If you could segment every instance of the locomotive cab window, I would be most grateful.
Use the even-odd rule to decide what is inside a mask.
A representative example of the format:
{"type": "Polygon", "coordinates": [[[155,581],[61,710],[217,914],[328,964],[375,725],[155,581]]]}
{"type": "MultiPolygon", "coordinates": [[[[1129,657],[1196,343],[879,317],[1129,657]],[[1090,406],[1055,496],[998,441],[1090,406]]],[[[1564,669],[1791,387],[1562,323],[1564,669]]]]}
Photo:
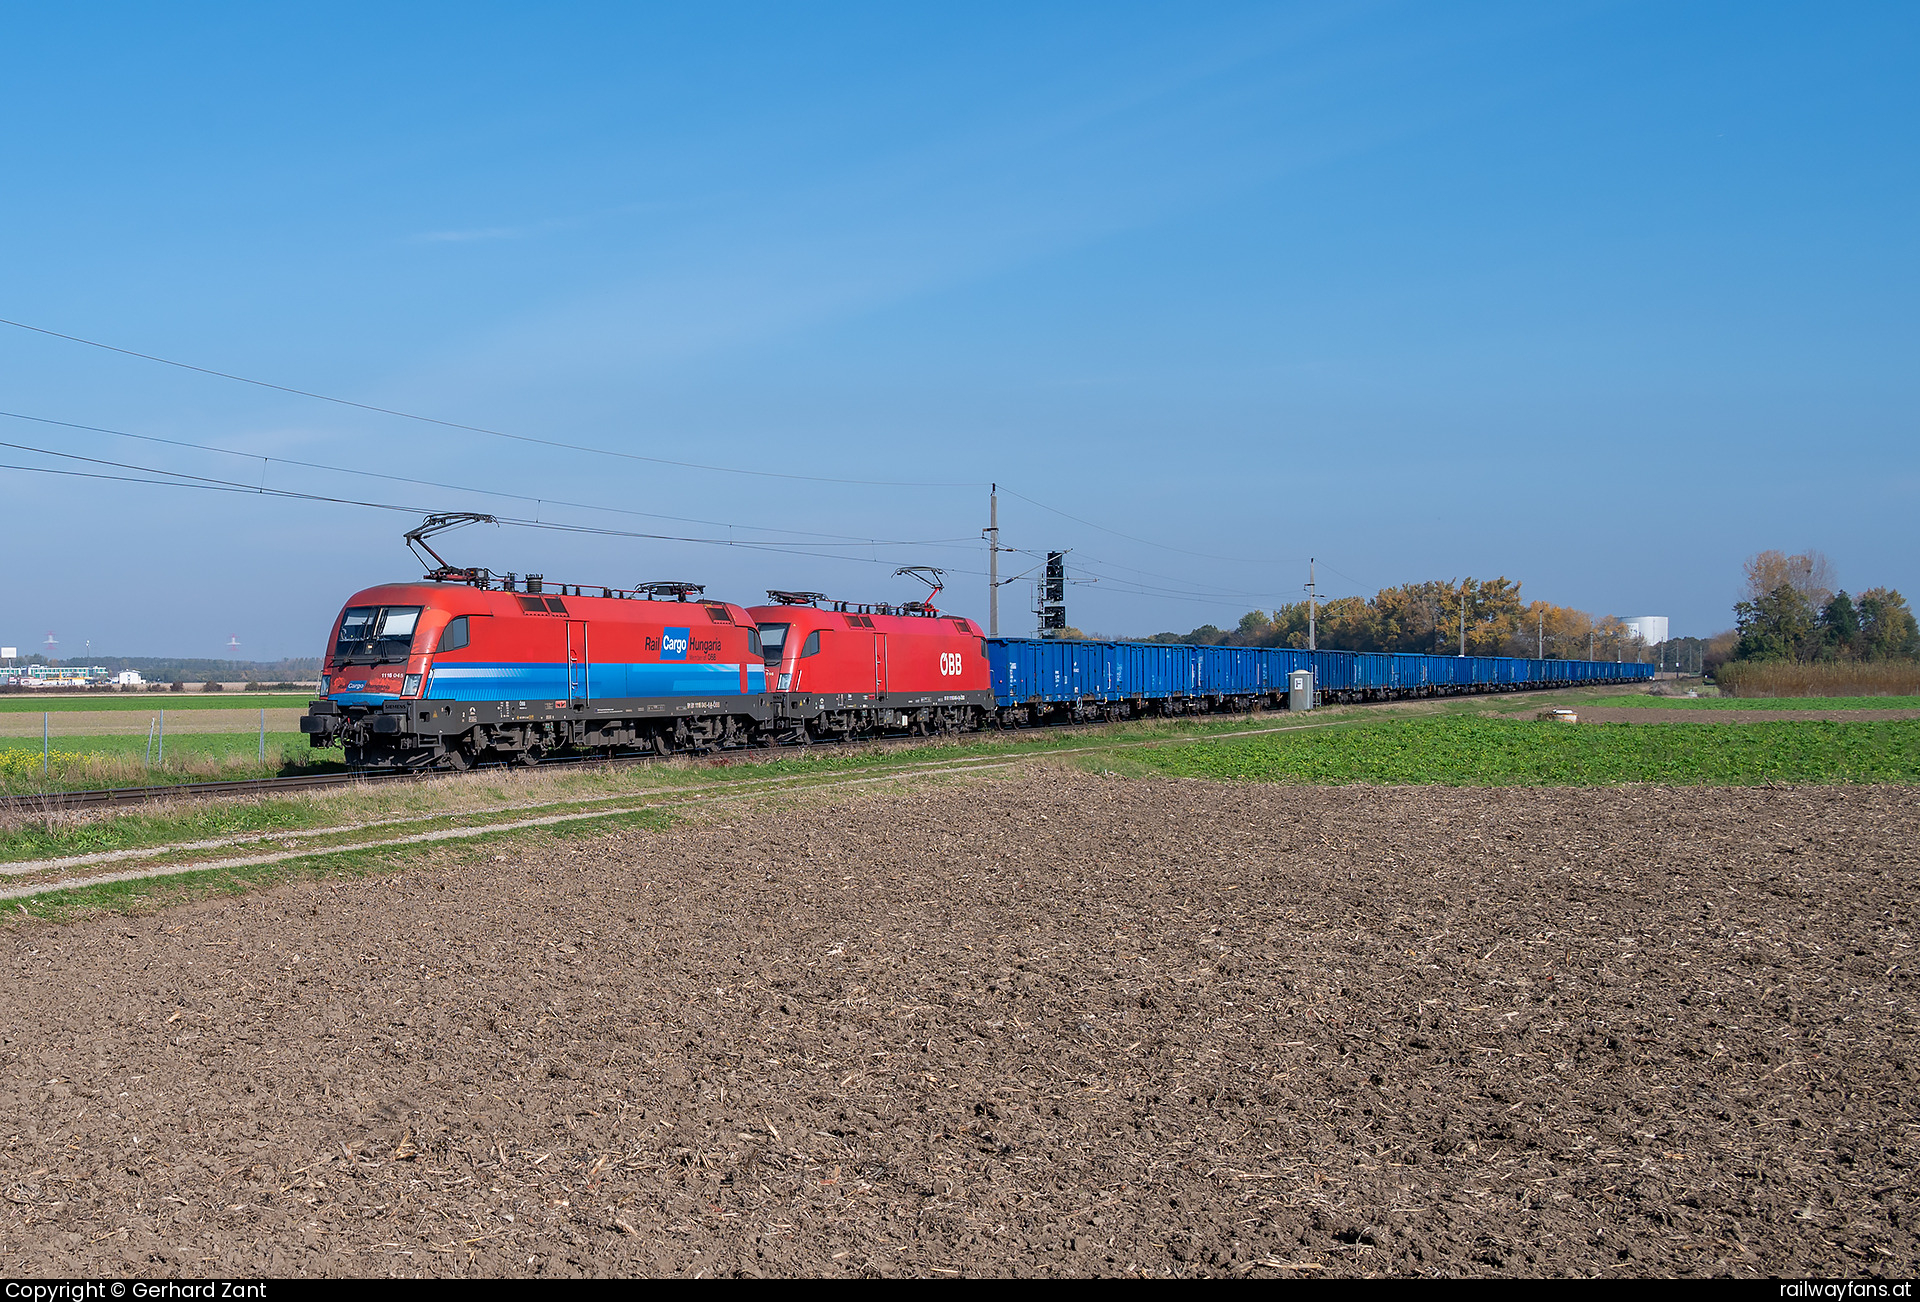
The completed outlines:
{"type": "Polygon", "coordinates": [[[468,647],[470,639],[469,616],[459,616],[449,622],[442,634],[438,647],[439,651],[451,651],[468,647]]]}
{"type": "Polygon", "coordinates": [[[354,607],[345,612],[335,653],[342,664],[359,663],[373,664],[405,659],[410,654],[412,639],[422,608],[418,606],[399,607],[354,607]]]}
{"type": "Polygon", "coordinates": [[[801,658],[811,657],[819,654],[821,650],[821,630],[816,630],[810,633],[800,653],[801,658]]]}
{"type": "Polygon", "coordinates": [[[755,628],[748,628],[748,651],[750,655],[764,658],[762,641],[759,631],[755,628]]]}
{"type": "Polygon", "coordinates": [[[786,636],[789,628],[789,624],[761,624],[758,631],[764,660],[769,664],[777,664],[781,657],[786,636]]]}

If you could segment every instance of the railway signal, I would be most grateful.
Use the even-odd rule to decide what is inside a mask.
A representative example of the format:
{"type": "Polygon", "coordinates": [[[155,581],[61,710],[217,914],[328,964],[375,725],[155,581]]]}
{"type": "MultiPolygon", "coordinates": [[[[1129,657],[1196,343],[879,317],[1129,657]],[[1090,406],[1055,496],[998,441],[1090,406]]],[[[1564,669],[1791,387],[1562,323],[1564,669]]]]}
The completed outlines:
{"type": "Polygon", "coordinates": [[[1066,551],[1048,552],[1037,611],[1041,632],[1064,630],[1067,626],[1064,599],[1066,580],[1064,561],[1066,551]]]}

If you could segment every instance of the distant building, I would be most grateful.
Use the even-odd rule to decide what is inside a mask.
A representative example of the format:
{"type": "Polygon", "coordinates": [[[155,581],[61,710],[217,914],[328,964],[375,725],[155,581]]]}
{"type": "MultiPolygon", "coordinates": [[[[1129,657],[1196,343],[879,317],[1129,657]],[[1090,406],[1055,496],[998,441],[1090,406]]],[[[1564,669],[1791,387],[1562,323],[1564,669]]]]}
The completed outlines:
{"type": "Polygon", "coordinates": [[[114,675],[112,680],[115,686],[128,686],[135,687],[145,685],[145,680],[138,670],[124,670],[114,675]]]}
{"type": "Polygon", "coordinates": [[[109,672],[104,666],[57,666],[42,664],[30,664],[5,669],[4,682],[10,685],[38,688],[62,688],[83,687],[107,681],[109,672]]]}
{"type": "Polygon", "coordinates": [[[1624,618],[1623,622],[1630,631],[1638,635],[1644,645],[1655,646],[1669,640],[1669,617],[1653,615],[1624,618]]]}

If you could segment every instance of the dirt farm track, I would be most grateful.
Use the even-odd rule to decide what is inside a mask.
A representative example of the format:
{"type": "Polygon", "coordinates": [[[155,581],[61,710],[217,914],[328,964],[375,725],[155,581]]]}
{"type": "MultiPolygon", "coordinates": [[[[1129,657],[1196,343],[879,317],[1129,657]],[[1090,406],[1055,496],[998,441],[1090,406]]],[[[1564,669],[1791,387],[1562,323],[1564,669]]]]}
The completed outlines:
{"type": "Polygon", "coordinates": [[[15,926],[0,937],[9,978],[0,997],[0,1269],[12,1274],[1125,1274],[1911,1275],[1919,1269],[1914,914],[1920,819],[1908,789],[1579,790],[1332,789],[1113,779],[1050,771],[1019,778],[710,813],[669,833],[617,830],[510,851],[448,851],[391,876],[294,885],[132,917],[15,926]]]}

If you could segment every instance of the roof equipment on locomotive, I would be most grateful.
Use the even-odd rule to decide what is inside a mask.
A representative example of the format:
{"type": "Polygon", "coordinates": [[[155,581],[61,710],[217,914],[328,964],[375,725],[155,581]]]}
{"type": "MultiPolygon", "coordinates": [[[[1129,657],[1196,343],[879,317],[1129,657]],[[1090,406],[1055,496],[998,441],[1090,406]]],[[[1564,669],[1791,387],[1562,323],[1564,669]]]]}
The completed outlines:
{"type": "Polygon", "coordinates": [[[472,523],[498,523],[495,517],[487,514],[460,512],[428,515],[421,524],[404,535],[408,548],[423,565],[428,562],[420,553],[424,550],[437,564],[425,577],[430,581],[459,581],[483,588],[488,586],[491,576],[485,568],[458,568],[450,566],[426,540],[427,536],[459,528],[472,523]]]}
{"type": "Polygon", "coordinates": [[[929,585],[930,591],[922,601],[905,603],[902,607],[902,611],[938,617],[939,613],[931,602],[944,589],[944,570],[929,566],[905,566],[894,571],[894,577],[909,576],[919,579],[929,585]]]}
{"type": "Polygon", "coordinates": [[[683,581],[660,580],[637,584],[633,590],[638,593],[643,593],[650,597],[673,596],[677,601],[685,602],[689,595],[697,595],[704,592],[706,585],[683,581]]]}

